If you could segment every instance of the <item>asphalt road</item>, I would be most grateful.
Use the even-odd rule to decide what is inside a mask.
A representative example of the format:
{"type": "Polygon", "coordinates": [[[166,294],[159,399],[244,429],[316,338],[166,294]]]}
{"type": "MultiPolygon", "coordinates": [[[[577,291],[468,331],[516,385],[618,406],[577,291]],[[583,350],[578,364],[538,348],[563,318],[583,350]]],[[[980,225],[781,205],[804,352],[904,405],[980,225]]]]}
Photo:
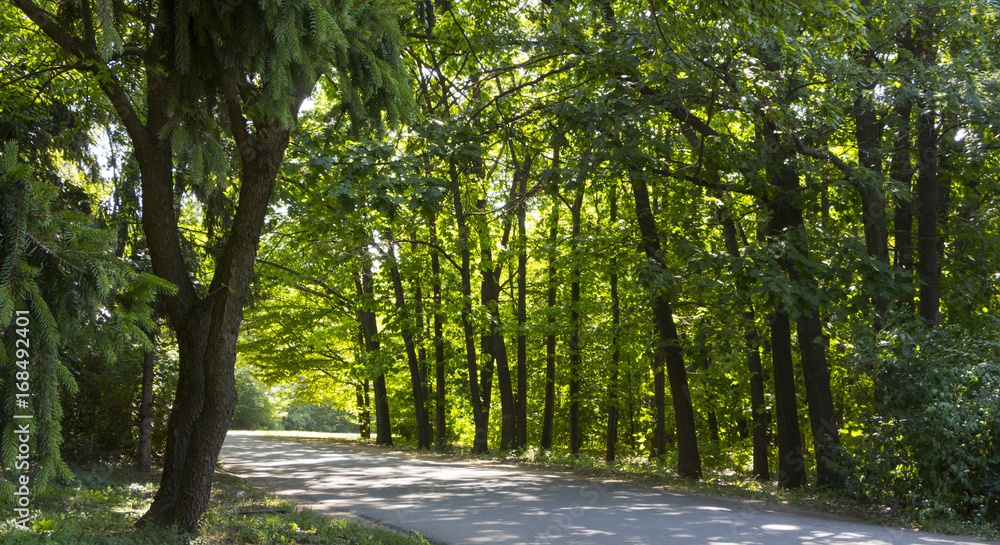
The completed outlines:
{"type": "Polygon", "coordinates": [[[567,545],[669,544],[850,545],[948,545],[985,543],[971,538],[953,537],[887,528],[826,517],[776,512],[724,500],[711,500],[633,487],[480,463],[378,453],[327,443],[270,437],[250,432],[229,432],[220,459],[229,470],[299,504],[327,514],[352,513],[402,529],[415,531],[432,541],[449,545],[481,544],[502,545],[554,544],[567,545]]]}

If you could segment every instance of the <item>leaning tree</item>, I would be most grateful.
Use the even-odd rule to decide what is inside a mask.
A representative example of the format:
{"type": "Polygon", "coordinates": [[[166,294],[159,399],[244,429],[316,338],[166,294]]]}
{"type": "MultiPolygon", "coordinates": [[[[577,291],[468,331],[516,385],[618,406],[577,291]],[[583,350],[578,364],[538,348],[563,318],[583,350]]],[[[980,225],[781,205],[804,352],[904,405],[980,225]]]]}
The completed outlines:
{"type": "Polygon", "coordinates": [[[234,371],[236,345],[247,288],[253,275],[259,236],[267,214],[272,190],[300,107],[321,77],[342,96],[342,107],[357,126],[395,123],[411,102],[406,73],[400,60],[399,5],[379,0],[316,0],[134,1],[5,0],[3,22],[25,17],[69,59],[63,62],[93,80],[108,99],[130,139],[141,177],[142,222],[155,274],[177,286],[176,292],[164,300],[179,345],[179,383],[168,425],[168,435],[160,488],[141,524],[176,525],[180,532],[194,532],[210,498],[212,474],[236,403],[234,371]],[[213,235],[202,254],[191,251],[179,228],[192,195],[209,204],[223,201],[228,214],[199,213],[213,235]]]}

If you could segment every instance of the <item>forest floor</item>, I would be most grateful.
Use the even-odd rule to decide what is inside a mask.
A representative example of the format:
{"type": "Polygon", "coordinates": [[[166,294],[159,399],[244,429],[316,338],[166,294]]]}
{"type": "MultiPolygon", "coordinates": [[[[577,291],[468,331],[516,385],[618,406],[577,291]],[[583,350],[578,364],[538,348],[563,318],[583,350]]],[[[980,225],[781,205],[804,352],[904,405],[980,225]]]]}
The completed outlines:
{"type": "MultiPolygon", "coordinates": [[[[473,456],[461,450],[443,454],[418,452],[409,447],[380,447],[345,436],[256,432],[232,432],[221,455],[226,468],[282,496],[322,512],[353,513],[422,534],[429,539],[451,545],[466,543],[516,544],[523,543],[663,543],[663,535],[671,535],[671,543],[834,543],[881,544],[928,543],[982,543],[973,538],[955,538],[912,531],[912,521],[885,509],[846,498],[806,491],[788,492],[751,482],[742,487],[732,483],[739,479],[729,475],[711,476],[696,483],[657,472],[602,468],[581,458],[527,457],[473,456]],[[858,521],[881,521],[881,527],[858,521]]],[[[996,539],[996,533],[954,524],[942,529],[996,539]]]]}

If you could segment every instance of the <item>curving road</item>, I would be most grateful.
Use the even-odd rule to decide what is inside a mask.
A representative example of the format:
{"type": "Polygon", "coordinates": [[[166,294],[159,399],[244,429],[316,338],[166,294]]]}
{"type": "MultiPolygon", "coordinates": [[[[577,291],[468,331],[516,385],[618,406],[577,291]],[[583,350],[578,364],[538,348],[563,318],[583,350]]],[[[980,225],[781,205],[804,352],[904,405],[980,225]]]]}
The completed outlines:
{"type": "Polygon", "coordinates": [[[473,461],[455,461],[367,452],[329,443],[266,436],[249,432],[229,432],[220,457],[227,469],[299,504],[327,514],[352,513],[403,529],[417,531],[431,541],[452,545],[479,544],[504,545],[552,544],[569,545],[667,544],[672,545],[738,544],[751,545],[981,545],[984,541],[893,529],[814,516],[758,510],[739,504],[549,474],[487,465],[473,461]]]}

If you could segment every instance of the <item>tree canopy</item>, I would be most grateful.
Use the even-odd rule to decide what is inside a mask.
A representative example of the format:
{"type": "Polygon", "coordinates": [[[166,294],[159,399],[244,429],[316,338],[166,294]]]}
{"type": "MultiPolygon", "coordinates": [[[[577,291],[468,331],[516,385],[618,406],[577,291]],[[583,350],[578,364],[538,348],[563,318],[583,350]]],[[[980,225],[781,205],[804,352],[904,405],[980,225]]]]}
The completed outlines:
{"type": "MultiPolygon", "coordinates": [[[[60,3],[7,0],[0,17],[21,39],[4,46],[4,62],[26,74],[4,82],[37,94],[3,92],[4,102],[55,125],[68,115],[57,96],[85,123],[115,135],[113,154],[135,171],[131,198],[119,183],[111,198],[136,203],[144,229],[128,242],[149,251],[152,272],[178,289],[162,299],[177,346],[178,390],[167,435],[162,492],[144,520],[195,529],[212,467],[188,468],[188,459],[214,459],[233,413],[237,360],[268,385],[292,385],[304,400],[346,411],[381,444],[410,439],[420,448],[471,447],[475,452],[565,449],[570,455],[600,454],[609,464],[651,459],[692,478],[729,471],[788,488],[814,486],[907,506],[927,516],[997,517],[1000,409],[996,393],[1000,290],[1000,116],[1000,6],[991,1],[803,0],[795,2],[701,2],[420,0],[408,5],[369,1],[60,3]],[[69,96],[95,96],[88,106],[76,106],[69,96]]],[[[47,164],[32,149],[81,147],[62,131],[35,131],[23,138],[22,159],[47,164]]],[[[0,128],[14,134],[28,125],[5,118],[0,128]]]]}

